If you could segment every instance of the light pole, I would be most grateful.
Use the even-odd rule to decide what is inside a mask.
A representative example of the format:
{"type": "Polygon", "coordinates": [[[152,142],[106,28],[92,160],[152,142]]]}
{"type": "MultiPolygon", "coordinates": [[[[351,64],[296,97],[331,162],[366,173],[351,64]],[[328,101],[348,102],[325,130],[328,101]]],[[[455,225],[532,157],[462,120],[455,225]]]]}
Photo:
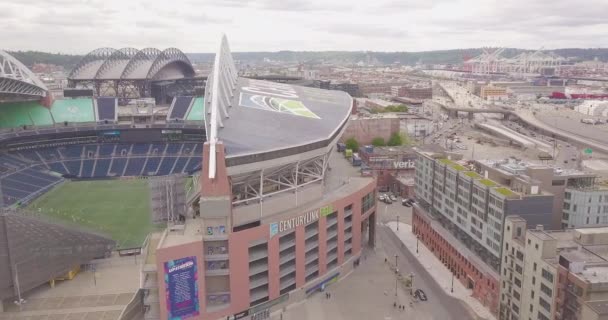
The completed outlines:
{"type": "Polygon", "coordinates": [[[398,288],[398,276],[399,272],[398,267],[398,256],[399,255],[395,254],[395,303],[397,302],[398,288]]]}
{"type": "Polygon", "coordinates": [[[416,244],[416,253],[420,252],[419,251],[418,247],[419,245],[419,235],[417,235],[416,238],[417,239],[416,244]]]}
{"type": "Polygon", "coordinates": [[[413,296],[413,288],[414,278],[414,274],[412,273],[410,273],[410,295],[413,296]]]}
{"type": "Polygon", "coordinates": [[[452,271],[451,269],[452,273],[451,284],[451,293],[455,292],[454,291],[454,271],[452,267],[452,271]]]}
{"type": "Polygon", "coordinates": [[[397,221],[397,225],[396,229],[398,232],[399,228],[399,215],[398,213],[396,217],[397,221]]]}
{"type": "Polygon", "coordinates": [[[21,313],[22,309],[22,305],[26,303],[26,300],[22,298],[21,293],[19,281],[18,270],[16,263],[14,266],[15,274],[15,280],[14,278],[15,283],[15,287],[17,291],[18,300],[13,302],[19,306],[19,310],[21,313]]]}

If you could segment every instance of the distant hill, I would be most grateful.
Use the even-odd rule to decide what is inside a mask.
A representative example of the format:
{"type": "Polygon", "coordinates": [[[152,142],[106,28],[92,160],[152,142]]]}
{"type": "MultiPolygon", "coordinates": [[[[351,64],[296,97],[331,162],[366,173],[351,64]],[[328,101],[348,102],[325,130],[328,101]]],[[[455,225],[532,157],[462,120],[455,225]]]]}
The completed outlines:
{"type": "Polygon", "coordinates": [[[80,60],[82,59],[83,55],[69,55],[57,53],[50,53],[35,51],[9,51],[9,53],[25,65],[31,67],[36,63],[54,64],[62,66],[68,71],[75,67],[80,60]]]}
{"type": "MultiPolygon", "coordinates": [[[[462,49],[416,52],[383,52],[361,51],[289,51],[267,52],[237,52],[233,53],[235,60],[239,60],[245,63],[257,63],[269,59],[273,61],[312,64],[324,62],[347,65],[359,62],[381,64],[389,64],[398,63],[406,65],[413,65],[417,63],[428,64],[457,64],[481,54],[482,49],[478,48],[462,49]]],[[[84,57],[81,55],[74,55],[58,54],[35,51],[14,51],[9,53],[29,67],[36,63],[46,63],[60,65],[69,71],[84,57]]],[[[561,56],[573,58],[578,61],[596,59],[608,62],[608,48],[591,48],[587,49],[571,48],[550,50],[561,56]]],[[[214,53],[189,53],[188,55],[193,63],[209,63],[213,61],[214,53]]],[[[528,50],[509,48],[502,53],[506,57],[511,57],[528,50]]]]}

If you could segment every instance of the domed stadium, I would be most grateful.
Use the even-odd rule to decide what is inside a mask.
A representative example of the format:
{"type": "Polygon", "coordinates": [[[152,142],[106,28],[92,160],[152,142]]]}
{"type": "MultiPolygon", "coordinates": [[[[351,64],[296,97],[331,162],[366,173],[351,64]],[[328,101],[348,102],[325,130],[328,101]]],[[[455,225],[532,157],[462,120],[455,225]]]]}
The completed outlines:
{"type": "Polygon", "coordinates": [[[99,48],[88,53],[71,72],[68,77],[69,87],[79,89],[92,89],[95,96],[113,96],[121,98],[135,98],[154,97],[157,103],[165,102],[177,94],[195,94],[198,88],[198,94],[202,94],[202,77],[195,77],[195,72],[189,59],[183,52],[175,48],[169,48],[161,51],[155,48],[147,48],[140,50],[133,48],[114,49],[110,48],[99,48]]]}

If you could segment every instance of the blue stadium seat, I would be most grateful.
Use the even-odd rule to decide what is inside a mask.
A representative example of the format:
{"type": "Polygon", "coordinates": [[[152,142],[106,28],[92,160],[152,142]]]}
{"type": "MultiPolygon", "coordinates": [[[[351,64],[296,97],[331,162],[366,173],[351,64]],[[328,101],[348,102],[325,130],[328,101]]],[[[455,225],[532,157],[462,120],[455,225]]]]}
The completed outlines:
{"type": "Polygon", "coordinates": [[[69,174],[76,176],[78,176],[80,173],[81,164],[81,160],[67,160],[69,161],[64,161],[64,163],[69,172],[69,174]]]}
{"type": "Polygon", "coordinates": [[[69,173],[63,165],[62,162],[58,161],[59,162],[55,162],[49,163],[49,166],[50,170],[57,172],[61,174],[67,174],[69,173]]]}
{"type": "Polygon", "coordinates": [[[59,150],[65,159],[69,159],[80,158],[82,157],[83,150],[83,146],[81,145],[71,145],[60,148],[59,149],[59,150]]]}
{"type": "Polygon", "coordinates": [[[96,144],[94,145],[85,145],[84,148],[84,157],[89,158],[95,158],[97,155],[98,145],[96,144]]]}
{"type": "Polygon", "coordinates": [[[122,176],[122,174],[125,168],[127,162],[127,158],[113,158],[111,167],[109,171],[109,175],[114,176],[122,176]]]}
{"type": "Polygon", "coordinates": [[[82,167],[82,172],[81,177],[86,178],[91,177],[93,176],[93,172],[95,161],[96,160],[92,160],[88,159],[87,160],[83,160],[82,167]]]}
{"type": "Polygon", "coordinates": [[[132,155],[145,155],[147,154],[150,147],[150,144],[146,143],[134,143],[131,152],[132,155]]]}
{"type": "Polygon", "coordinates": [[[163,157],[162,163],[161,161],[157,174],[157,175],[161,176],[164,175],[168,175],[172,173],[172,170],[175,163],[177,159],[176,157],[171,157],[165,156],[167,157],[163,157]]]}
{"type": "Polygon", "coordinates": [[[95,168],[94,172],[93,177],[103,177],[108,176],[108,170],[110,166],[110,164],[112,160],[110,159],[98,159],[95,168]]]}
{"type": "Polygon", "coordinates": [[[189,158],[190,157],[179,157],[174,167],[173,172],[171,172],[171,174],[182,173],[187,162],[188,162],[189,158]]]}
{"type": "Polygon", "coordinates": [[[200,170],[201,165],[201,161],[202,157],[199,157],[195,156],[190,158],[184,171],[187,173],[191,173],[195,171],[200,170]]]}
{"type": "Polygon", "coordinates": [[[183,144],[181,143],[169,143],[166,149],[165,154],[168,155],[178,154],[181,149],[183,144]]]}
{"type": "Polygon", "coordinates": [[[114,144],[101,144],[99,148],[99,155],[100,157],[104,157],[112,155],[113,152],[116,145],[114,144]]]}
{"type": "Polygon", "coordinates": [[[101,97],[97,99],[98,120],[101,121],[107,120],[110,121],[114,121],[116,117],[116,98],[112,97],[101,97]]]}
{"type": "Polygon", "coordinates": [[[175,102],[172,109],[170,115],[166,118],[171,119],[178,119],[183,120],[189,108],[192,101],[193,97],[187,96],[180,96],[175,98],[175,102]]]}
{"type": "Polygon", "coordinates": [[[143,170],[142,175],[156,175],[156,171],[157,171],[162,158],[160,157],[149,157],[143,170]]]}
{"type": "Polygon", "coordinates": [[[153,143],[151,148],[150,149],[150,155],[159,155],[159,156],[163,154],[165,149],[167,145],[163,143],[153,143]]]}
{"type": "Polygon", "coordinates": [[[140,176],[142,170],[146,159],[145,157],[137,157],[133,158],[128,158],[128,163],[125,171],[124,176],[140,176]]]}

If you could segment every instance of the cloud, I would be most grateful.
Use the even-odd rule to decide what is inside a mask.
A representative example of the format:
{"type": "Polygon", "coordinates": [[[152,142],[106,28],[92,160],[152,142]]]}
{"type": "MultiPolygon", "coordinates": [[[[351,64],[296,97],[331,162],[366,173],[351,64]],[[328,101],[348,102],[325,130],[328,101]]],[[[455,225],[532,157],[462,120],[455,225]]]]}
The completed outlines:
{"type": "Polygon", "coordinates": [[[232,47],[235,51],[326,50],[423,51],[441,49],[493,46],[523,47],[533,49],[541,47],[599,47],[608,32],[608,0],[586,0],[582,3],[569,0],[376,0],[207,0],[182,0],[174,1],[152,0],[19,0],[15,1],[0,1],[0,29],[11,31],[0,33],[2,48],[10,50],[38,50],[81,54],[98,47],[177,47],[187,52],[215,52],[220,33],[228,35],[232,47]]]}
{"type": "Polygon", "coordinates": [[[409,35],[407,32],[402,30],[386,26],[376,25],[354,24],[335,24],[318,30],[340,35],[344,35],[362,38],[395,38],[395,40],[401,40],[409,35]]]}

